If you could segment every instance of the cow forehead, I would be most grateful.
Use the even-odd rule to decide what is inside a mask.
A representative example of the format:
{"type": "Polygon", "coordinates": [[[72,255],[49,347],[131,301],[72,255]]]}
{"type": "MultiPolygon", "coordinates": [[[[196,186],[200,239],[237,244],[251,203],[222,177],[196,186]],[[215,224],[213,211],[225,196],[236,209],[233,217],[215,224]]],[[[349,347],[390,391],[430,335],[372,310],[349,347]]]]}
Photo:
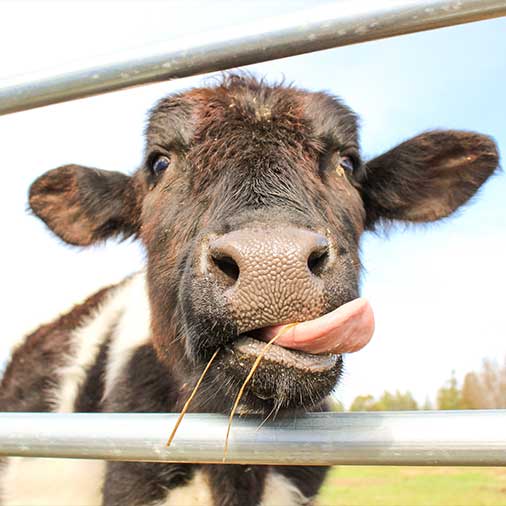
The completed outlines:
{"type": "Polygon", "coordinates": [[[338,99],[325,93],[313,93],[282,85],[267,85],[254,79],[238,79],[230,78],[218,86],[207,88],[197,88],[185,93],[165,98],[153,109],[147,129],[148,145],[177,146],[186,147],[205,142],[234,141],[241,139],[241,143],[247,142],[251,145],[265,143],[295,142],[303,148],[308,147],[319,150],[328,145],[357,147],[357,119],[354,113],[338,99]]]}

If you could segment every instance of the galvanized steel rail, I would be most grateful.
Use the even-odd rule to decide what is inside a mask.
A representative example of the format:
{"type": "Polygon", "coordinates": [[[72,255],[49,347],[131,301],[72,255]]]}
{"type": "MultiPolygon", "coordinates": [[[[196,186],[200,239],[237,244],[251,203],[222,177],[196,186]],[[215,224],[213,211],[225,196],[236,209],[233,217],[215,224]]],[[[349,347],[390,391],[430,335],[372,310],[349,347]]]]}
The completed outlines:
{"type": "MultiPolygon", "coordinates": [[[[506,466],[506,410],[485,411],[338,413],[313,414],[267,423],[258,430],[261,420],[254,418],[239,418],[234,421],[226,463],[249,464],[309,465],[461,465],[506,466]]],[[[165,443],[178,415],[172,414],[64,414],[8,413],[0,415],[0,456],[55,457],[135,461],[222,463],[224,442],[228,420],[226,416],[205,414],[187,414],[170,448],[165,448],[165,443]]]]}
{"type": "Polygon", "coordinates": [[[203,34],[190,34],[186,37],[88,62],[36,75],[0,82],[0,115],[150,83],[236,67],[335,47],[506,15],[506,0],[341,0],[333,3],[277,18],[266,18],[262,21],[203,34]]]}

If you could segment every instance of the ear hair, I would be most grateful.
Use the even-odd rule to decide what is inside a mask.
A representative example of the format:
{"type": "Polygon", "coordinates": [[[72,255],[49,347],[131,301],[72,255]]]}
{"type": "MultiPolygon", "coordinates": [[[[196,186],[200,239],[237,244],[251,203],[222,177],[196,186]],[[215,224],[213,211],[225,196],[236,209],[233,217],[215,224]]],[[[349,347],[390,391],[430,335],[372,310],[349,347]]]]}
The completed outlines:
{"type": "Polygon", "coordinates": [[[140,205],[140,189],[133,178],[121,173],[88,168],[76,165],[66,165],[43,174],[31,185],[29,193],[29,204],[32,210],[52,231],[66,242],[73,245],[86,246],[113,236],[127,237],[136,233],[139,227],[140,205]]]}
{"type": "Polygon", "coordinates": [[[486,136],[471,132],[449,130],[424,133],[409,140],[367,163],[367,173],[362,183],[362,193],[367,217],[366,226],[371,229],[380,220],[402,220],[414,222],[429,222],[448,216],[472,197],[497,167],[499,160],[497,148],[493,140],[486,136]]]}

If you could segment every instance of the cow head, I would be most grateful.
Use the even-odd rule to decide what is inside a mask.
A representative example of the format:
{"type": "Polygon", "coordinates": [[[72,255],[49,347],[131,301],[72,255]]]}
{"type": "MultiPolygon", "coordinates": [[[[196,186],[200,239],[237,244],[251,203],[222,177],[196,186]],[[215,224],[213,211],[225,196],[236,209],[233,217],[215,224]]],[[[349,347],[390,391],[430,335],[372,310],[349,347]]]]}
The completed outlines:
{"type": "MultiPolygon", "coordinates": [[[[221,350],[207,380],[209,389],[201,402],[203,410],[227,410],[257,355],[268,329],[280,324],[313,320],[357,298],[360,272],[359,243],[362,232],[385,220],[428,222],[443,218],[465,203],[496,168],[499,159],[493,140],[480,134],[458,131],[432,131],[418,136],[365,163],[360,156],[356,115],[339,100],[324,93],[311,93],[290,87],[268,85],[251,78],[228,76],[215,87],[198,89],[165,98],[153,109],[149,120],[144,164],[132,176],[74,165],[64,166],[46,173],[33,183],[30,192],[30,207],[57,235],[70,244],[85,246],[112,236],[137,236],[146,247],[148,288],[152,317],[152,339],[160,359],[170,366],[182,384],[201,370],[216,349],[221,350]]],[[[335,387],[341,371],[342,357],[338,354],[311,354],[274,345],[249,384],[244,401],[246,408],[263,412],[275,407],[292,408],[316,405],[335,387]]]]}

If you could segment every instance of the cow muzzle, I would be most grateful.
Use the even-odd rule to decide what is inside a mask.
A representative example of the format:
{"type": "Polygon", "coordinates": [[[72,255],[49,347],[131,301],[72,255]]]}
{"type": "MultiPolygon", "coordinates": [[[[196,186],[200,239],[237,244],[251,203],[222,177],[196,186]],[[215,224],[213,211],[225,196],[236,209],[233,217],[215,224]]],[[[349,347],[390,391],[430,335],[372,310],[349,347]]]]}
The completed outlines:
{"type": "Polygon", "coordinates": [[[292,227],[259,228],[236,230],[208,242],[207,273],[222,289],[235,321],[238,334],[273,325],[307,320],[320,315],[325,308],[325,284],[321,277],[332,267],[335,257],[327,237],[313,231],[292,227]]]}

